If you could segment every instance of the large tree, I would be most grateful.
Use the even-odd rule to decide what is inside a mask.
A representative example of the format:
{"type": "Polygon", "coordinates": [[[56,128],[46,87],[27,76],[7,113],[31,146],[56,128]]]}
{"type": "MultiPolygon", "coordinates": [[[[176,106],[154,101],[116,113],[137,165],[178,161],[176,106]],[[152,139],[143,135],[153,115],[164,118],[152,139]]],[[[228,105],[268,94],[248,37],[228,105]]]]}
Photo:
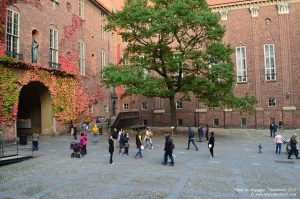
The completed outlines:
{"type": "Polygon", "coordinates": [[[109,23],[105,28],[109,31],[117,31],[127,43],[123,58],[129,59],[128,64],[123,64],[121,67],[117,65],[111,65],[103,70],[103,81],[106,86],[116,86],[120,85],[124,86],[125,90],[124,96],[135,95],[139,94],[149,97],[159,97],[169,99],[172,125],[176,127],[176,110],[175,97],[179,97],[183,100],[191,99],[191,95],[209,107],[224,107],[231,108],[235,107],[245,111],[251,110],[253,105],[256,101],[254,97],[236,97],[233,93],[233,84],[236,78],[230,56],[233,51],[230,46],[222,42],[225,30],[219,23],[219,16],[211,11],[205,0],[126,0],[124,7],[121,11],[113,12],[109,15],[108,19],[109,23]]]}

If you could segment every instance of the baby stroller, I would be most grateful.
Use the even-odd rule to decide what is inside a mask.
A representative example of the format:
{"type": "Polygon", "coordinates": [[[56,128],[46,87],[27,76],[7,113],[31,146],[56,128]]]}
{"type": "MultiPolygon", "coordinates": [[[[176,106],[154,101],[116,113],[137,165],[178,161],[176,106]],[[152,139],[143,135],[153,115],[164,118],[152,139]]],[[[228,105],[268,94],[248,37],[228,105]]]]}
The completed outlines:
{"type": "Polygon", "coordinates": [[[73,152],[71,155],[72,159],[74,157],[76,157],[80,158],[82,155],[81,147],[79,143],[72,142],[70,145],[70,149],[74,151],[73,152]]]}
{"type": "Polygon", "coordinates": [[[283,139],[283,144],[286,145],[286,154],[288,155],[291,149],[289,141],[283,139]]]}

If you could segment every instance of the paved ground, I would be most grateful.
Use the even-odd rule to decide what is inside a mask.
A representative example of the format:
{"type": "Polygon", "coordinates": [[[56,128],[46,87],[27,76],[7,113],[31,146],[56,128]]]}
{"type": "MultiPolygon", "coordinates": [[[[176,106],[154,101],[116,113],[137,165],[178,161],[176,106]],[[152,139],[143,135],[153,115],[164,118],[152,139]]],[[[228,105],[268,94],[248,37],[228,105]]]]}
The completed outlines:
{"type": "MultiPolygon", "coordinates": [[[[210,159],[206,142],[198,143],[199,151],[195,151],[193,147],[188,152],[186,149],[187,139],[181,136],[174,136],[174,141],[176,145],[175,153],[176,157],[175,167],[161,165],[164,137],[154,137],[154,150],[143,151],[143,159],[134,159],[134,155],[130,156],[120,156],[117,152],[114,157],[115,165],[108,164],[109,159],[107,137],[102,137],[100,143],[93,145],[90,138],[88,145],[88,153],[86,157],[79,159],[70,157],[69,143],[74,140],[69,136],[51,137],[42,137],[40,143],[40,151],[36,153],[39,157],[19,163],[4,166],[0,167],[0,198],[43,198],[47,199],[70,198],[101,198],[105,199],[132,198],[136,199],[143,198],[171,199],[176,198],[182,199],[203,198],[225,198],[229,199],[240,198],[300,198],[300,160],[293,159],[288,161],[285,153],[278,155],[274,154],[275,147],[267,130],[248,130],[236,129],[232,130],[214,129],[216,134],[215,159],[210,159]],[[263,146],[263,153],[258,153],[257,145],[261,142],[263,146]]],[[[285,131],[283,135],[288,138],[295,132],[300,136],[300,130],[296,131],[285,131]]],[[[135,153],[135,147],[131,147],[130,152],[135,153]]],[[[130,146],[134,146],[133,138],[130,146]]]]}

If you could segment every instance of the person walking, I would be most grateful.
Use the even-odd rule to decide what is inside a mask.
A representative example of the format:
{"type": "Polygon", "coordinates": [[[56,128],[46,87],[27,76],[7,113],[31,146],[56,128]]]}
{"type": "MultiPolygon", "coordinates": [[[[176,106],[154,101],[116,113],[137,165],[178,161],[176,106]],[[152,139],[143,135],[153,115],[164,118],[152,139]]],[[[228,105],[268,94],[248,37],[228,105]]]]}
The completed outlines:
{"type": "Polygon", "coordinates": [[[203,127],[201,125],[198,129],[199,142],[202,142],[202,138],[204,133],[203,131],[203,127]]]}
{"type": "Polygon", "coordinates": [[[187,150],[191,149],[190,148],[190,144],[192,141],[192,143],[196,149],[197,152],[198,150],[198,148],[195,143],[194,140],[195,135],[190,126],[188,129],[188,145],[187,150]]]}
{"type": "Polygon", "coordinates": [[[74,133],[74,125],[72,120],[71,120],[69,126],[69,130],[72,137],[74,133]]]}
{"type": "Polygon", "coordinates": [[[95,124],[92,130],[93,136],[93,142],[94,144],[98,142],[99,138],[99,129],[97,124],[95,124]]]}
{"type": "Polygon", "coordinates": [[[270,131],[270,137],[273,137],[273,128],[274,124],[272,120],[269,127],[270,131]]]}
{"type": "Polygon", "coordinates": [[[82,151],[82,154],[83,156],[87,154],[87,140],[88,140],[86,135],[84,135],[86,134],[82,132],[81,135],[80,139],[80,143],[82,151]]]}
{"type": "Polygon", "coordinates": [[[153,136],[152,132],[150,128],[147,128],[145,135],[145,137],[146,147],[145,147],[148,151],[148,148],[153,149],[152,136],[153,136]]]}
{"type": "Polygon", "coordinates": [[[274,138],[276,134],[278,129],[278,125],[279,124],[275,123],[273,125],[273,136],[274,138]]]}
{"type": "Polygon", "coordinates": [[[208,143],[208,147],[211,155],[211,158],[214,158],[214,156],[213,152],[215,139],[214,136],[214,132],[211,132],[211,135],[208,143]]]}
{"type": "Polygon", "coordinates": [[[142,136],[139,130],[136,135],[136,145],[138,150],[135,156],[136,160],[138,157],[139,155],[141,159],[142,157],[142,145],[143,141],[142,136]]]}
{"type": "Polygon", "coordinates": [[[290,145],[291,149],[288,155],[288,159],[292,159],[291,156],[293,154],[295,155],[297,159],[299,159],[298,154],[299,156],[299,151],[297,149],[297,142],[298,144],[297,135],[295,134],[291,137],[290,141],[290,145]]]}
{"type": "Polygon", "coordinates": [[[281,146],[283,142],[283,138],[281,134],[277,134],[275,137],[274,142],[276,145],[276,149],[275,153],[280,155],[281,151],[281,146]]]}
{"type": "Polygon", "coordinates": [[[126,131],[125,133],[126,137],[125,138],[125,149],[124,154],[129,155],[129,145],[130,147],[129,143],[130,137],[129,139],[129,135],[126,131]]]}
{"type": "Polygon", "coordinates": [[[108,140],[109,146],[110,160],[110,164],[113,164],[113,159],[114,147],[115,149],[114,145],[114,141],[112,136],[110,135],[109,139],[108,140]]]}
{"type": "Polygon", "coordinates": [[[166,165],[167,165],[168,161],[168,157],[169,157],[171,161],[169,165],[172,166],[174,166],[173,149],[174,151],[175,146],[171,137],[171,135],[167,134],[165,137],[165,143],[164,152],[165,150],[164,157],[164,162],[161,164],[166,165]]]}
{"type": "Polygon", "coordinates": [[[206,125],[205,133],[206,141],[208,141],[209,132],[209,128],[207,124],[206,125]]]}
{"type": "Polygon", "coordinates": [[[35,133],[32,135],[32,151],[38,151],[39,139],[39,134],[37,132],[33,132],[35,133]]]}
{"type": "Polygon", "coordinates": [[[125,151],[125,143],[126,135],[125,131],[122,131],[120,135],[119,142],[119,152],[120,156],[122,154],[121,151],[123,147],[124,149],[124,153],[125,151]]]}

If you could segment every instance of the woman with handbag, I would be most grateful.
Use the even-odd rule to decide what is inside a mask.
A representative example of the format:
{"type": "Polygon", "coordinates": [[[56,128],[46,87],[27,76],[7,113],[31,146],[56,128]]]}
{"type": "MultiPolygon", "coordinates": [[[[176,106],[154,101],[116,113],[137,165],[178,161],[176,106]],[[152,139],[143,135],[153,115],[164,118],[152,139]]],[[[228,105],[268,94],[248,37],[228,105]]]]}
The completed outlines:
{"type": "Polygon", "coordinates": [[[210,158],[214,158],[213,151],[215,139],[214,138],[214,132],[211,132],[211,134],[208,144],[208,146],[211,156],[210,158]]]}

